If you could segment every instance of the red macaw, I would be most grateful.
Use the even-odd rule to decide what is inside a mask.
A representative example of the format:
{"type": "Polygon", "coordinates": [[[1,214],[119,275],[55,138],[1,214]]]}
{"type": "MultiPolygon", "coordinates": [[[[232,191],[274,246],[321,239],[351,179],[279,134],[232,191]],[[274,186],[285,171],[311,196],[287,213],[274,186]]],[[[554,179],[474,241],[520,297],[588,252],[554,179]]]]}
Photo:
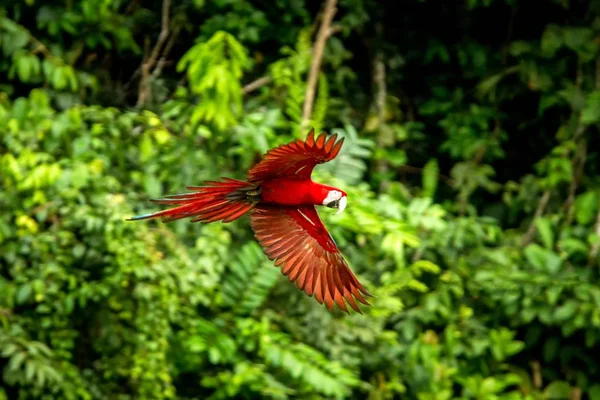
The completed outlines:
{"type": "Polygon", "coordinates": [[[248,172],[246,181],[225,178],[221,181],[207,181],[205,186],[193,186],[185,188],[192,192],[167,196],[163,199],[151,199],[155,203],[177,206],[166,210],[134,217],[129,220],[139,220],[162,217],[167,222],[189,217],[194,222],[212,223],[219,220],[225,223],[233,221],[249,212],[252,231],[268,258],[293,282],[303,291],[331,310],[334,304],[349,314],[344,299],[355,311],[362,313],[354,299],[366,305],[370,305],[363,296],[372,296],[359,282],[348,266],[333,239],[319,218],[314,205],[337,208],[339,213],[345,209],[348,195],[341,189],[313,182],[310,175],[316,165],[327,162],[335,158],[341,149],[344,139],[337,140],[337,133],[326,140],[326,134],[322,133],[316,138],[312,129],[304,142],[299,139],[268,151],[262,160],[248,172]]]}

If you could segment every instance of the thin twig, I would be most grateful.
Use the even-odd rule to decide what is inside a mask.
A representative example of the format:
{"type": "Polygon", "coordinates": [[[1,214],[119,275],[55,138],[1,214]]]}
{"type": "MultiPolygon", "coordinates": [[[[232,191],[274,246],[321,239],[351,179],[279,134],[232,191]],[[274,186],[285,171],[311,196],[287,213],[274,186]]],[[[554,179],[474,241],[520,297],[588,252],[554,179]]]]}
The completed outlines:
{"type": "Polygon", "coordinates": [[[332,36],[342,31],[343,31],[343,26],[339,25],[334,25],[330,27],[327,33],[329,38],[331,36],[332,36]]]}
{"type": "Polygon", "coordinates": [[[542,216],[549,201],[551,196],[551,190],[547,189],[543,194],[539,202],[533,218],[529,226],[527,231],[523,237],[521,243],[522,248],[531,242],[536,231],[536,227],[535,223],[538,218],[542,217],[542,216]]]}
{"type": "Polygon", "coordinates": [[[272,78],[269,76],[263,76],[246,85],[242,88],[242,94],[247,94],[264,86],[272,82],[272,78]]]}
{"type": "Polygon", "coordinates": [[[310,35],[311,37],[317,33],[317,29],[319,28],[319,23],[322,17],[323,11],[323,9],[320,9],[317,13],[315,17],[311,26],[311,30],[310,35]]]}
{"type": "Polygon", "coordinates": [[[536,360],[532,361],[530,361],[530,365],[532,370],[533,384],[535,388],[539,389],[543,386],[541,367],[540,362],[536,360]]]}
{"type": "Polygon", "coordinates": [[[59,62],[63,64],[66,64],[64,60],[52,54],[45,44],[44,44],[33,35],[28,29],[21,25],[18,26],[22,29],[29,37],[28,39],[35,47],[31,50],[32,54],[42,53],[46,58],[54,60],[59,62]]]}
{"type": "Polygon", "coordinates": [[[313,49],[312,58],[312,62],[309,75],[303,110],[303,115],[302,119],[304,123],[310,119],[312,112],[316,89],[325,45],[330,33],[330,29],[333,18],[336,12],[336,4],[337,0],[326,0],[326,2],[322,20],[313,49]]]}
{"type": "Polygon", "coordinates": [[[141,75],[142,75],[139,88],[137,105],[140,106],[147,102],[150,96],[149,83],[152,69],[154,68],[158,60],[164,45],[169,35],[170,7],[170,0],[163,0],[162,9],[161,29],[156,43],[149,57],[145,58],[141,67],[141,75]]]}
{"type": "Polygon", "coordinates": [[[36,46],[32,51],[33,54],[42,53],[45,57],[54,59],[55,58],[56,58],[48,49],[45,45],[36,38],[28,31],[26,31],[30,34],[29,40],[36,46]]]}
{"type": "Polygon", "coordinates": [[[179,34],[181,29],[179,28],[174,30],[170,36],[168,41],[164,47],[161,56],[156,65],[152,74],[153,78],[158,77],[161,73],[164,67],[168,62],[167,57],[174,45],[179,34]]]}
{"type": "Polygon", "coordinates": [[[160,54],[162,48],[169,35],[170,8],[170,0],[163,0],[162,9],[161,29],[160,33],[152,53],[147,63],[152,69],[157,60],[160,54]]]}

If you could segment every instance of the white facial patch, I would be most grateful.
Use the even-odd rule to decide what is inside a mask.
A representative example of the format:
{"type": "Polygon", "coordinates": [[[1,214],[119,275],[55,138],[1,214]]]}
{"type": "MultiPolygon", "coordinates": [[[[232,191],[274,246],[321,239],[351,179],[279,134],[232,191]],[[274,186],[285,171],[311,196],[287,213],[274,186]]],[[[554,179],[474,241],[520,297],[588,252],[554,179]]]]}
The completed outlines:
{"type": "Polygon", "coordinates": [[[325,205],[333,201],[341,200],[339,199],[342,197],[342,193],[340,191],[334,190],[330,190],[332,191],[329,191],[325,199],[324,199],[322,204],[325,205]]]}

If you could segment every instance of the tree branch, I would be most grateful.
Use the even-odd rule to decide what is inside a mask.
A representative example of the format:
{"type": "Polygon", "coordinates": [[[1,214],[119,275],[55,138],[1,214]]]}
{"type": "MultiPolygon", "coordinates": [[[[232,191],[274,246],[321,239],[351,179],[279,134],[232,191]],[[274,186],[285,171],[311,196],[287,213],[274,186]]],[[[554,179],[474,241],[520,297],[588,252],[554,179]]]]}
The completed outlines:
{"type": "Polygon", "coordinates": [[[139,88],[137,105],[140,106],[147,102],[150,96],[149,83],[152,69],[154,68],[158,60],[164,45],[169,35],[170,9],[170,0],[163,0],[162,9],[161,29],[156,43],[149,57],[145,58],[141,67],[141,79],[139,88]]]}
{"type": "Polygon", "coordinates": [[[56,56],[50,52],[46,45],[39,40],[32,34],[30,30],[19,24],[15,22],[21,30],[27,34],[29,43],[35,46],[30,52],[35,55],[40,53],[46,58],[54,60],[63,64],[67,63],[61,58],[56,56]]]}
{"type": "Polygon", "coordinates": [[[333,18],[336,12],[336,4],[337,0],[326,0],[325,7],[323,14],[323,19],[321,24],[313,47],[312,58],[312,62],[309,74],[302,118],[303,124],[310,119],[312,112],[316,89],[325,45],[327,40],[331,33],[331,26],[333,18]]]}
{"type": "Polygon", "coordinates": [[[151,75],[155,78],[161,74],[162,70],[167,63],[167,57],[174,45],[179,34],[181,29],[177,27],[170,36],[169,39],[163,49],[162,54],[156,65],[151,75]]]}
{"type": "Polygon", "coordinates": [[[272,78],[269,76],[264,76],[262,77],[257,79],[244,86],[242,89],[242,94],[247,94],[264,86],[272,82],[272,78]]]}
{"type": "Polygon", "coordinates": [[[170,0],[163,0],[162,6],[162,10],[161,29],[160,33],[152,53],[146,64],[151,68],[154,66],[157,61],[163,46],[168,37],[169,33],[170,9],[170,0]]]}
{"type": "Polygon", "coordinates": [[[334,25],[330,27],[327,33],[328,37],[332,36],[342,31],[343,29],[344,28],[340,25],[334,25]]]}
{"type": "Polygon", "coordinates": [[[535,388],[539,389],[541,388],[543,384],[542,375],[542,371],[541,366],[539,361],[535,360],[529,363],[532,370],[533,384],[535,388]]]}
{"type": "MultiPolygon", "coordinates": [[[[377,113],[377,130],[379,131],[376,138],[376,143],[378,148],[382,148],[386,146],[386,141],[382,127],[385,122],[385,106],[387,95],[386,72],[382,54],[379,52],[376,56],[373,65],[373,82],[376,89],[375,98],[375,106],[377,113]]],[[[375,168],[378,173],[385,175],[388,170],[388,164],[386,160],[380,159],[375,162],[375,168]]],[[[382,180],[380,184],[380,190],[385,191],[389,183],[385,180],[382,180]]]]}
{"type": "MultiPolygon", "coordinates": [[[[170,52],[181,30],[180,28],[174,30],[165,46],[161,56],[151,74],[152,78],[157,78],[161,74],[162,70],[167,63],[166,57],[170,52]]],[[[127,90],[140,75],[142,70],[143,62],[134,72],[127,82],[123,85],[123,89],[127,90]]],[[[144,59],[146,59],[147,52],[146,48],[144,54],[144,59]]]]}
{"type": "Polygon", "coordinates": [[[376,90],[375,104],[377,112],[378,124],[380,127],[385,121],[385,106],[387,94],[386,77],[386,73],[385,66],[381,52],[376,57],[374,64],[373,80],[377,89],[376,90]]]}
{"type": "Polygon", "coordinates": [[[551,196],[551,191],[549,189],[545,191],[540,199],[539,203],[533,218],[529,226],[527,231],[523,237],[521,242],[521,246],[523,247],[531,242],[536,231],[536,227],[535,224],[536,220],[542,216],[549,201],[551,196]]]}

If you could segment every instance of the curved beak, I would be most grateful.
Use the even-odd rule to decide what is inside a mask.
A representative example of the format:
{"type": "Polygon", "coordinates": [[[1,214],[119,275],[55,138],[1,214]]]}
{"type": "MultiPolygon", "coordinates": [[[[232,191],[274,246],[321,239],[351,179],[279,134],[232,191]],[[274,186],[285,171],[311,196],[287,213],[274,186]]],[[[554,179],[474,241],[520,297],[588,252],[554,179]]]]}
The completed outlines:
{"type": "Polygon", "coordinates": [[[346,208],[347,202],[347,198],[344,196],[337,200],[332,201],[326,204],[327,207],[332,208],[336,208],[339,210],[335,213],[337,214],[341,213],[346,208]]]}
{"type": "Polygon", "coordinates": [[[346,207],[347,203],[347,198],[348,197],[344,196],[340,198],[338,204],[338,211],[335,213],[338,214],[342,212],[343,212],[346,207]]]}

